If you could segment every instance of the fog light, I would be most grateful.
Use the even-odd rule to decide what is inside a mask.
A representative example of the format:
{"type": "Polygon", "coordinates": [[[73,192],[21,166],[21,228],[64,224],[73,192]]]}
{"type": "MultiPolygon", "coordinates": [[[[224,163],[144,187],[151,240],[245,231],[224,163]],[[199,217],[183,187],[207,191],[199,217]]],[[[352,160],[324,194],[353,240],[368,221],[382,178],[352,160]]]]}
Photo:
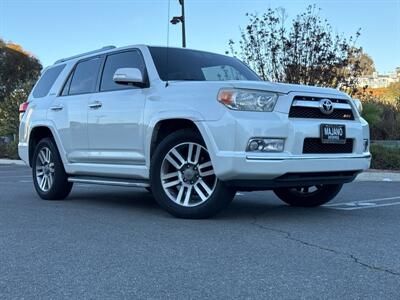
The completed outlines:
{"type": "Polygon", "coordinates": [[[364,139],[363,142],[364,152],[368,152],[369,150],[369,140],[368,139],[364,139]]]}
{"type": "Polygon", "coordinates": [[[253,151],[262,150],[263,148],[263,144],[262,140],[252,140],[249,142],[248,149],[249,151],[253,151]]]}
{"type": "Polygon", "coordinates": [[[254,152],[282,152],[284,148],[284,139],[280,139],[272,138],[274,139],[264,138],[254,138],[250,139],[247,147],[247,151],[254,152]]]}

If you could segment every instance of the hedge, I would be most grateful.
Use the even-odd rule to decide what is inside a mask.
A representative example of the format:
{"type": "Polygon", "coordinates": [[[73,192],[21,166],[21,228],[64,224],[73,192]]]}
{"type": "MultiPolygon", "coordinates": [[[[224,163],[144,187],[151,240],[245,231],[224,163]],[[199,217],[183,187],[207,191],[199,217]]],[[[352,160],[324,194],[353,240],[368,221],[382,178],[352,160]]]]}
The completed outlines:
{"type": "Polygon", "coordinates": [[[376,169],[399,170],[400,170],[400,148],[395,148],[385,147],[381,145],[372,144],[370,150],[372,155],[372,159],[371,168],[376,169]]]}

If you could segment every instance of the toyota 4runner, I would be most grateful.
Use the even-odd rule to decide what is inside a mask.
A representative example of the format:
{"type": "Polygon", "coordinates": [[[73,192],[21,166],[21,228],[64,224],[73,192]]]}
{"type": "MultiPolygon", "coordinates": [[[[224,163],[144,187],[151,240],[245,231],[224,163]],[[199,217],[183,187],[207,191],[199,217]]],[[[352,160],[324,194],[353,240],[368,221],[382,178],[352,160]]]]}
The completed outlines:
{"type": "Polygon", "coordinates": [[[236,58],[194,50],[139,45],[120,48],[111,46],[61,60],[45,69],[26,102],[20,106],[21,121],[19,136],[19,155],[32,169],[34,187],[41,198],[48,200],[62,199],[68,196],[74,183],[92,183],[147,188],[162,207],[175,216],[187,218],[204,218],[214,215],[229,204],[237,191],[272,190],[281,199],[290,205],[311,207],[324,204],[336,196],[343,184],[353,181],[357,174],[369,167],[371,156],[369,150],[369,126],[360,115],[361,104],[338,90],[299,85],[264,82],[250,69],[236,58]]]}

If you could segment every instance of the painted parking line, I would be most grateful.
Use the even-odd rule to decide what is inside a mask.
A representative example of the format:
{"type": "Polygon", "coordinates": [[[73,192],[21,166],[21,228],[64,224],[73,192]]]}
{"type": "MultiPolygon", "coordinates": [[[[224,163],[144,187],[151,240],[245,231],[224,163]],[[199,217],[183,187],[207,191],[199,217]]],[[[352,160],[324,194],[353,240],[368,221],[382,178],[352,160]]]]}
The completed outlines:
{"type": "Polygon", "coordinates": [[[325,205],[323,206],[330,209],[341,210],[353,210],[366,209],[391,206],[398,205],[400,205],[400,196],[395,196],[393,197],[381,198],[365,200],[347,202],[345,203],[336,203],[325,205]]]}

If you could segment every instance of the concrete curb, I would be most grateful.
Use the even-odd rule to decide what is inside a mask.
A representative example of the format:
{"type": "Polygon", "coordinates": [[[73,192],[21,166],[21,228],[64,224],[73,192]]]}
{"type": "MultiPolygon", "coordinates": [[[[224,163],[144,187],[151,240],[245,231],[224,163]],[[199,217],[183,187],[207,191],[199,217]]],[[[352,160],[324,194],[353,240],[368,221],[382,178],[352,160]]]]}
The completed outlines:
{"type": "Polygon", "coordinates": [[[12,164],[15,165],[26,166],[25,162],[21,161],[23,160],[18,160],[4,159],[0,159],[0,165],[8,165],[12,164]]]}
{"type": "Polygon", "coordinates": [[[364,172],[358,175],[356,179],[356,181],[373,181],[392,182],[399,182],[400,180],[400,173],[398,172],[393,172],[383,171],[379,172],[375,170],[371,172],[364,172]]]}
{"type": "MultiPolygon", "coordinates": [[[[393,172],[385,170],[369,170],[371,171],[364,172],[358,175],[356,179],[356,181],[372,181],[393,182],[400,182],[400,172],[393,172]]],[[[1,159],[0,160],[0,165],[13,165],[26,166],[25,162],[21,160],[1,159]]]]}

